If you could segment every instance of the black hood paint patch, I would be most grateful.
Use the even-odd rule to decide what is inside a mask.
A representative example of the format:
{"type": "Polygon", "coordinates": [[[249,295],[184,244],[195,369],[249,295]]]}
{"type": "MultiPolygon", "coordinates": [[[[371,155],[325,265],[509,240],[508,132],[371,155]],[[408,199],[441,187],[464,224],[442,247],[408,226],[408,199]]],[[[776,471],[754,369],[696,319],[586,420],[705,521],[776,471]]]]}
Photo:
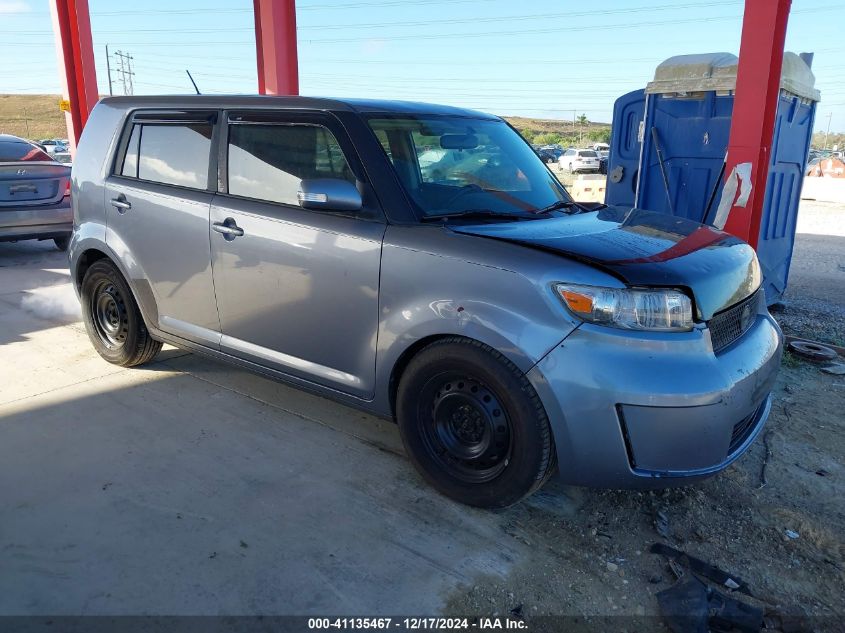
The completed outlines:
{"type": "Polygon", "coordinates": [[[594,265],[609,272],[629,285],[685,288],[693,293],[699,318],[706,320],[716,313],[742,300],[758,288],[762,280],[756,256],[750,245],[733,236],[706,225],[670,215],[643,210],[620,207],[607,207],[596,212],[528,221],[449,226],[451,230],[465,234],[508,241],[556,253],[594,265]]]}

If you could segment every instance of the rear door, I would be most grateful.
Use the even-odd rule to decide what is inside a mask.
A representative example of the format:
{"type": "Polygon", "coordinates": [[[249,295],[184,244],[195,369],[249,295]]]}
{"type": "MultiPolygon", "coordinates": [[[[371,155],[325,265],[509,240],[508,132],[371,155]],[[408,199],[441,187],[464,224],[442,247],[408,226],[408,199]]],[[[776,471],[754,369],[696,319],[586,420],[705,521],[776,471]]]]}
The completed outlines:
{"type": "Polygon", "coordinates": [[[229,113],[227,138],[221,138],[221,193],[215,197],[211,210],[211,247],[215,286],[222,331],[221,350],[303,379],[361,397],[371,397],[374,391],[380,260],[385,221],[356,154],[341,125],[332,115],[317,113],[233,113],[229,113]],[[302,178],[340,178],[356,183],[363,196],[364,209],[354,213],[320,212],[299,207],[296,193],[302,178]],[[212,229],[217,225],[236,227],[242,235],[222,234],[212,229]]]}
{"type": "Polygon", "coordinates": [[[119,257],[131,259],[140,273],[133,281],[137,291],[153,299],[158,312],[154,317],[161,330],[186,339],[217,347],[220,337],[211,270],[208,228],[212,186],[216,186],[216,153],[211,151],[217,113],[212,111],[143,111],[135,114],[128,122],[111,175],[106,179],[107,242],[119,257]]]}

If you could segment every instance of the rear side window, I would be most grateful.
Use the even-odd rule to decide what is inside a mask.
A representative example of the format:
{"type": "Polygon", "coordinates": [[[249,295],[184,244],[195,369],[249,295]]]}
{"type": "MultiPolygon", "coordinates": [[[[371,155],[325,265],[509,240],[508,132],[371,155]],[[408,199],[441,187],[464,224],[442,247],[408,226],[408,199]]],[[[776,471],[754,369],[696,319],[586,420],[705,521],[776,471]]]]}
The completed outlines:
{"type": "Polygon", "coordinates": [[[46,153],[38,147],[26,142],[18,140],[0,140],[0,162],[18,162],[45,161],[52,162],[52,158],[46,153]]]}
{"type": "Polygon", "coordinates": [[[213,127],[210,123],[192,123],[190,124],[145,124],[141,126],[138,159],[138,178],[142,180],[188,187],[198,189],[207,189],[208,180],[209,160],[213,127]]]}
{"type": "Polygon", "coordinates": [[[324,126],[309,124],[278,124],[237,123],[229,125],[228,153],[228,192],[233,195],[274,202],[297,205],[297,193],[301,179],[320,178],[336,178],[355,183],[355,178],[334,135],[324,126]]]}
{"type": "Polygon", "coordinates": [[[132,133],[126,151],[121,171],[121,175],[137,178],[138,174],[138,155],[141,129],[141,125],[134,125],[132,133]]]}

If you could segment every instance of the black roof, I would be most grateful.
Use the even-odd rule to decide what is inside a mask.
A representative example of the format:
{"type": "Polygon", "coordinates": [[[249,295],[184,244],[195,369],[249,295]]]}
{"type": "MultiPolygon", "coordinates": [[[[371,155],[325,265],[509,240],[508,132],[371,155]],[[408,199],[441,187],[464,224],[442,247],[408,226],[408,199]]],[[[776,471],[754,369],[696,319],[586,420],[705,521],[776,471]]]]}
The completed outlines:
{"type": "Polygon", "coordinates": [[[499,117],[468,109],[428,103],[373,99],[355,99],[289,96],[253,95],[147,95],[143,96],[127,96],[105,97],[101,100],[107,104],[125,108],[138,107],[169,107],[254,108],[258,107],[325,110],[334,111],[350,111],[365,113],[427,114],[462,116],[476,118],[495,119],[499,117]]]}

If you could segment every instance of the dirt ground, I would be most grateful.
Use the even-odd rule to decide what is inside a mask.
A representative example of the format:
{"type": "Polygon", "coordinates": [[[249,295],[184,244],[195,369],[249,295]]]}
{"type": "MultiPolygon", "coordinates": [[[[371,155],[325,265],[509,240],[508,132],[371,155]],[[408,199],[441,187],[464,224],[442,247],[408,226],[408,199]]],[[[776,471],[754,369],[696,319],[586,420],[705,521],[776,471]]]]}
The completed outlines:
{"type": "MultiPolygon", "coordinates": [[[[506,578],[485,578],[450,597],[449,610],[453,613],[522,613],[529,617],[565,613],[590,617],[659,615],[656,594],[676,581],[664,558],[648,551],[655,541],[670,545],[744,579],[758,600],[739,597],[768,611],[810,616],[806,630],[843,631],[845,598],[845,377],[821,372],[819,366],[787,354],[773,396],[773,407],[766,431],[745,456],[719,476],[691,487],[652,492],[602,491],[547,488],[531,501],[501,513],[501,529],[507,537],[530,545],[531,554],[514,567],[506,578]],[[573,503],[564,514],[558,510],[560,493],[568,495],[573,503]]],[[[787,332],[841,344],[845,298],[845,207],[803,202],[792,277],[784,309],[776,314],[787,332]]],[[[611,630],[662,630],[659,618],[624,620],[608,625],[611,630]]]]}
{"type": "MultiPolygon", "coordinates": [[[[766,609],[816,616],[845,615],[845,519],[842,501],[845,497],[845,431],[841,412],[845,409],[845,379],[821,373],[816,366],[792,359],[784,364],[774,395],[774,404],[766,433],[745,456],[721,475],[692,487],[650,492],[566,490],[575,505],[566,516],[556,513],[553,503],[543,504],[546,489],[533,500],[501,513],[501,529],[506,536],[531,545],[532,554],[517,565],[506,579],[484,579],[450,598],[451,613],[508,613],[515,608],[528,616],[561,614],[650,616],[658,615],[656,593],[671,586],[676,579],[661,556],[647,552],[654,542],[663,542],[743,578],[766,609]],[[665,538],[658,532],[659,513],[669,520],[665,538]],[[786,530],[797,532],[799,538],[789,539],[786,530]]],[[[818,621],[820,631],[842,631],[831,622],[818,621]]]]}

